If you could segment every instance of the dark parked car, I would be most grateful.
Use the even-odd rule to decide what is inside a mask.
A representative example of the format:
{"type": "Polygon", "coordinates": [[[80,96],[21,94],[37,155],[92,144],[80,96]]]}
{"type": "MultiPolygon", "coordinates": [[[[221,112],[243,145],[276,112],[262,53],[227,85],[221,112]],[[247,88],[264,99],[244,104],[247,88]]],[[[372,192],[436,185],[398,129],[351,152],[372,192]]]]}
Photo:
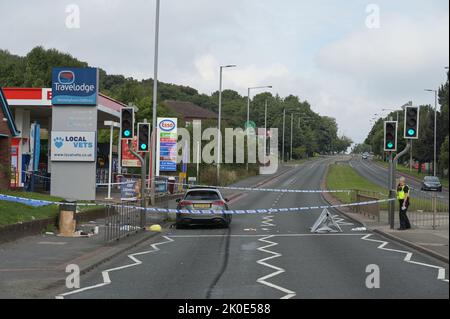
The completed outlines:
{"type": "Polygon", "coordinates": [[[438,177],[430,176],[426,176],[423,180],[421,189],[424,191],[437,191],[442,192],[442,186],[438,177]]]}
{"type": "Polygon", "coordinates": [[[206,210],[217,211],[217,213],[209,214],[181,213],[177,213],[176,220],[176,227],[181,228],[188,225],[210,224],[229,227],[232,218],[230,214],[225,214],[221,211],[230,210],[227,204],[228,200],[223,198],[220,192],[217,188],[205,188],[207,187],[198,188],[194,187],[186,191],[186,192],[183,198],[178,200],[177,210],[206,210]]]}

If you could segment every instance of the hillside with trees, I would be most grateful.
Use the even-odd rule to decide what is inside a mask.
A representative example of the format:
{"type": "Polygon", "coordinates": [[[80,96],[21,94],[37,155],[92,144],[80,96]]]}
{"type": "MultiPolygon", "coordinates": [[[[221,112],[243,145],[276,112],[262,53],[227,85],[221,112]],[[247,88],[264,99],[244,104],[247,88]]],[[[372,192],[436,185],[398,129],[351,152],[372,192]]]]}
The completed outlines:
{"type": "MultiPolygon", "coordinates": [[[[311,110],[311,105],[306,101],[302,101],[296,96],[290,95],[285,98],[267,93],[262,93],[255,96],[252,101],[251,112],[251,119],[256,122],[257,127],[264,127],[264,102],[268,101],[268,127],[278,128],[281,137],[283,124],[282,110],[286,108],[286,132],[285,147],[286,153],[290,151],[290,113],[302,113],[301,118],[296,114],[293,128],[294,133],[293,144],[293,158],[302,158],[319,154],[329,154],[345,152],[352,142],[348,137],[338,135],[338,127],[336,121],[332,118],[320,115],[311,110]]],[[[42,47],[36,47],[23,57],[15,55],[0,49],[0,87],[51,87],[51,71],[53,67],[85,67],[90,65],[86,62],[80,61],[71,55],[52,49],[47,50],[42,47]]],[[[108,74],[105,70],[100,69],[100,91],[105,94],[124,103],[138,106],[137,120],[147,119],[151,122],[151,115],[153,88],[153,79],[139,80],[121,75],[108,74]]],[[[210,95],[200,93],[194,88],[167,83],[158,82],[158,114],[166,116],[177,116],[164,107],[163,100],[175,100],[192,102],[206,109],[217,112],[218,106],[218,92],[214,92],[210,95]]],[[[223,109],[224,127],[243,127],[246,118],[247,98],[232,90],[224,90],[223,95],[223,109]]],[[[100,134],[101,140],[108,135],[100,134]]],[[[216,126],[215,122],[209,124],[216,126]]]]}

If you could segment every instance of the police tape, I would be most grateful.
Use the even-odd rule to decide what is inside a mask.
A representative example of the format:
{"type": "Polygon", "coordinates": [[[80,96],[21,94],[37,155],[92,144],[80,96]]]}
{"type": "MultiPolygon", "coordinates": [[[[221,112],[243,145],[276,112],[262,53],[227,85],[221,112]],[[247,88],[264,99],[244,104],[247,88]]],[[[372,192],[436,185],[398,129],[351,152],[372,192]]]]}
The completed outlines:
{"type": "Polygon", "coordinates": [[[181,183],[173,182],[168,181],[170,183],[176,185],[188,186],[192,187],[201,188],[214,188],[226,190],[252,191],[266,192],[283,193],[351,193],[353,190],[316,190],[294,189],[290,189],[268,188],[242,187],[232,186],[222,186],[200,185],[193,185],[181,183]]]}
{"type": "Polygon", "coordinates": [[[150,213],[170,213],[183,214],[206,215],[231,214],[239,215],[250,214],[259,214],[282,213],[297,212],[314,210],[325,209],[339,208],[371,205],[390,202],[395,200],[394,198],[388,199],[377,200],[335,205],[307,206],[302,207],[284,208],[259,209],[239,210],[195,210],[173,209],[154,207],[144,207],[120,204],[102,203],[86,203],[64,202],[58,202],[25,198],[15,196],[0,194],[0,200],[12,200],[17,201],[18,199],[25,202],[43,203],[49,205],[64,205],[71,206],[69,205],[84,206],[102,206],[120,209],[129,208],[150,213]]]}

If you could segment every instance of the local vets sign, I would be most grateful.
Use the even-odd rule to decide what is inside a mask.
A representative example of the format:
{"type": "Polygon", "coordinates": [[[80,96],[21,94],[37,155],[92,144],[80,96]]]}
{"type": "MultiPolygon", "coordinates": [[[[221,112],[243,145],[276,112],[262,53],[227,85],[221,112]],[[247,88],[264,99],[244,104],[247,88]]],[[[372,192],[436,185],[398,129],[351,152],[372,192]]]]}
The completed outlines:
{"type": "Polygon", "coordinates": [[[96,132],[73,132],[51,131],[51,137],[52,141],[51,146],[51,161],[60,161],[83,162],[96,162],[96,132]]]}
{"type": "Polygon", "coordinates": [[[163,171],[166,172],[175,172],[177,169],[177,141],[178,137],[177,132],[177,118],[157,118],[157,159],[156,167],[157,169],[156,176],[159,176],[159,172],[163,171]]]}
{"type": "Polygon", "coordinates": [[[97,105],[98,87],[98,68],[52,68],[52,105],[80,105],[93,106],[97,105]]]}

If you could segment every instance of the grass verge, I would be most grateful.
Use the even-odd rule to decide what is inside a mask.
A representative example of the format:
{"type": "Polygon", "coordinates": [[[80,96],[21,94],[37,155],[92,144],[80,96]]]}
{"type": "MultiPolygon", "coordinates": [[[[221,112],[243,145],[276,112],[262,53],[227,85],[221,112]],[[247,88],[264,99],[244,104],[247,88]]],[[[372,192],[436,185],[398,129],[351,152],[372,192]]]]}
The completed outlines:
{"type": "MultiPolygon", "coordinates": [[[[397,165],[397,171],[403,174],[412,176],[413,177],[417,178],[422,179],[426,176],[430,176],[430,173],[426,172],[422,172],[420,173],[416,170],[414,169],[410,171],[409,167],[406,167],[402,165],[397,165]]],[[[444,187],[448,188],[449,186],[449,178],[444,178],[440,177],[441,183],[444,187]]],[[[375,159],[376,163],[388,169],[389,163],[383,161],[378,159],[375,159]]]]}
{"type": "MultiPolygon", "coordinates": [[[[34,207],[24,204],[6,201],[0,201],[0,226],[3,226],[18,223],[41,219],[53,218],[57,217],[59,210],[58,206],[54,205],[51,205],[39,207],[34,207]]],[[[40,193],[5,190],[1,190],[0,193],[2,194],[19,197],[58,202],[62,200],[61,198],[40,193]]],[[[81,212],[89,210],[97,209],[101,206],[90,206],[88,207],[80,207],[81,212]]]]}
{"type": "MultiPolygon", "coordinates": [[[[360,190],[368,192],[387,194],[388,190],[371,182],[357,173],[353,168],[346,164],[333,164],[330,165],[327,177],[327,188],[331,190],[360,190]]],[[[352,194],[346,193],[333,193],[334,196],[344,203],[349,203],[353,201],[352,194]]]]}

